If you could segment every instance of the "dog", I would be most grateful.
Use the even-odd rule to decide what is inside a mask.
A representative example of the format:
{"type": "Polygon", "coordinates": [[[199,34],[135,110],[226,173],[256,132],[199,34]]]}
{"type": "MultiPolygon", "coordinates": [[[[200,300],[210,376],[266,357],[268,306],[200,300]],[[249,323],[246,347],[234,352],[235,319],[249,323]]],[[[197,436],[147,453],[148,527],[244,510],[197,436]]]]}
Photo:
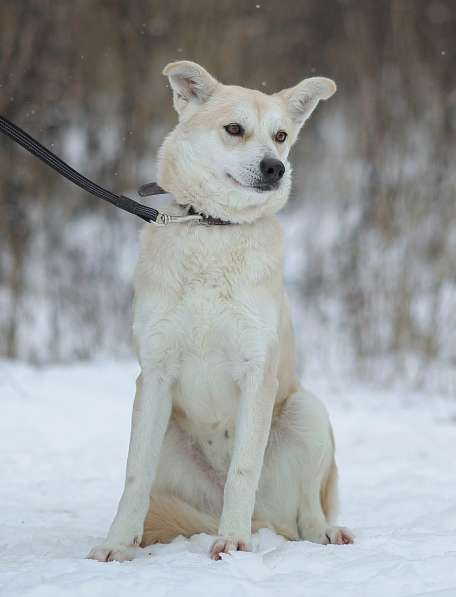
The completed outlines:
{"type": "Polygon", "coordinates": [[[265,526],[291,540],[303,539],[324,544],[353,543],[351,531],[333,524],[337,502],[337,474],[333,434],[327,413],[321,402],[302,388],[296,374],[294,338],[287,297],[283,283],[283,240],[281,227],[275,215],[287,201],[292,177],[288,156],[302,126],[320,101],[330,98],[337,88],[332,80],[321,77],[308,78],[293,87],[271,95],[241,87],[222,84],[198,64],[184,60],[168,64],[162,73],[168,77],[179,122],[163,143],[159,153],[158,183],[176,198],[169,212],[176,215],[203,214],[204,222],[144,228],[135,279],[133,332],[141,369],[135,396],[125,485],[116,516],[104,543],[93,548],[88,557],[100,561],[130,561],[139,547],[172,540],[175,536],[207,533],[215,536],[210,557],[220,559],[223,553],[251,549],[251,532],[265,526]]]}

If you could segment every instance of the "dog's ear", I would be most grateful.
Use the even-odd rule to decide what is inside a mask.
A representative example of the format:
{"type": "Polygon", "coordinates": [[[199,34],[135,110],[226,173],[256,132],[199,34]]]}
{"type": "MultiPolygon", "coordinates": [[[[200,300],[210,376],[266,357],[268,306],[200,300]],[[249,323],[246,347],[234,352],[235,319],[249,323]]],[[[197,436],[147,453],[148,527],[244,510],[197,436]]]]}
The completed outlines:
{"type": "Polygon", "coordinates": [[[163,74],[168,77],[171,86],[173,90],[173,95],[174,107],[180,115],[190,103],[202,104],[209,98],[218,82],[203,68],[194,62],[186,61],[176,61],[168,64],[163,70],[163,74]]]}
{"type": "Polygon", "coordinates": [[[289,113],[293,121],[301,127],[309,117],[316,107],[319,101],[329,99],[336,91],[336,84],[330,79],[322,77],[313,77],[304,80],[294,87],[282,91],[278,94],[286,101],[289,113]]]}

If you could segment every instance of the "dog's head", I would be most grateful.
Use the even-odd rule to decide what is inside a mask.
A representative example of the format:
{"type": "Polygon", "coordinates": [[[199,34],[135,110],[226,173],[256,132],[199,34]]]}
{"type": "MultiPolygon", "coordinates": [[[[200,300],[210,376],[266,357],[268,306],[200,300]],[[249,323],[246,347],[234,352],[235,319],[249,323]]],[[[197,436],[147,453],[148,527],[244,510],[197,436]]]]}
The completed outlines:
{"type": "Polygon", "coordinates": [[[327,78],[315,77],[304,80],[296,86],[271,95],[237,86],[227,86],[216,81],[204,68],[193,62],[181,61],[168,64],[163,72],[168,78],[174,95],[174,106],[179,115],[179,123],[165,141],[160,151],[159,168],[159,182],[183,204],[192,204],[197,211],[234,222],[247,222],[277,211],[285,204],[290,190],[291,172],[288,156],[302,126],[320,101],[330,98],[336,90],[334,82],[327,78]]]}

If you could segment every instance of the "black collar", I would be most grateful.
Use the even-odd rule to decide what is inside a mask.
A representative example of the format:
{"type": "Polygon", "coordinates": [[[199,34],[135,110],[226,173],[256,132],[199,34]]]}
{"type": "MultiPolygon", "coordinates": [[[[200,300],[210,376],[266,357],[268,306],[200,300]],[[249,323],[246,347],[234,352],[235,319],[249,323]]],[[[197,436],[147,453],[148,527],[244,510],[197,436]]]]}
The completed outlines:
{"type": "MultiPolygon", "coordinates": [[[[167,216],[169,221],[183,221],[186,216],[198,216],[202,219],[198,221],[203,224],[221,226],[234,224],[232,222],[196,211],[191,204],[187,206],[187,214],[184,216],[167,216]]],[[[155,182],[142,185],[139,189],[138,194],[142,197],[160,194],[169,194],[155,182]]]]}
{"type": "Polygon", "coordinates": [[[231,225],[232,222],[208,215],[198,212],[194,209],[192,205],[190,205],[187,211],[188,215],[197,215],[201,216],[203,224],[212,225],[222,226],[227,225],[231,225]]]}

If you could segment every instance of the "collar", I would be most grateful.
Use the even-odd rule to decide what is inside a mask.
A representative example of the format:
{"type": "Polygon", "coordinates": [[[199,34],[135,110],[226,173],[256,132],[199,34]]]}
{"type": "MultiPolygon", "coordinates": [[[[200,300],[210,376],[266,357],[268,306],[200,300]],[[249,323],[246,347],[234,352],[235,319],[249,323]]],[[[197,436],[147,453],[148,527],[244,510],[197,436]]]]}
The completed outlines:
{"type": "Polygon", "coordinates": [[[201,223],[208,225],[213,225],[220,226],[231,225],[232,223],[231,221],[223,220],[223,219],[202,213],[195,210],[192,205],[189,205],[187,212],[188,215],[197,215],[202,218],[201,223]]]}
{"type": "MultiPolygon", "coordinates": [[[[188,211],[185,216],[177,216],[171,215],[157,211],[157,215],[154,220],[154,223],[158,225],[166,225],[170,223],[186,222],[190,220],[195,220],[199,223],[207,225],[225,226],[233,224],[233,222],[199,212],[195,210],[191,204],[184,206],[188,211]]],[[[145,197],[153,195],[163,194],[173,196],[155,182],[142,185],[137,192],[140,196],[145,197]]]]}

